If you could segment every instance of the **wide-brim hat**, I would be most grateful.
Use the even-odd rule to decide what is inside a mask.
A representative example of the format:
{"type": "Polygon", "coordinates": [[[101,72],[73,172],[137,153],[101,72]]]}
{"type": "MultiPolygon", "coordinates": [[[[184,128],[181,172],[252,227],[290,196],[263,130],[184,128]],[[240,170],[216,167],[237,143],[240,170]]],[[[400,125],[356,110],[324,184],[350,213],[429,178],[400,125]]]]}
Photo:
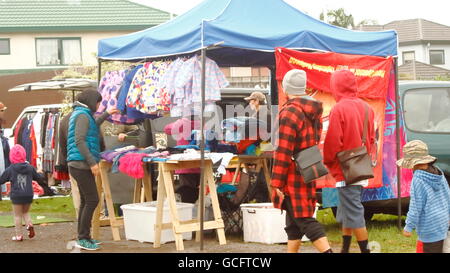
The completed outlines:
{"type": "Polygon", "coordinates": [[[403,168],[409,169],[413,169],[415,165],[422,164],[427,164],[435,162],[438,159],[428,154],[428,146],[423,142],[419,140],[413,140],[404,145],[403,149],[404,157],[396,162],[397,165],[403,168]]]}
{"type": "Polygon", "coordinates": [[[261,92],[256,92],[258,91],[251,93],[252,94],[248,97],[247,97],[243,99],[247,101],[252,100],[257,100],[261,102],[265,102],[266,98],[264,94],[261,92]]]}

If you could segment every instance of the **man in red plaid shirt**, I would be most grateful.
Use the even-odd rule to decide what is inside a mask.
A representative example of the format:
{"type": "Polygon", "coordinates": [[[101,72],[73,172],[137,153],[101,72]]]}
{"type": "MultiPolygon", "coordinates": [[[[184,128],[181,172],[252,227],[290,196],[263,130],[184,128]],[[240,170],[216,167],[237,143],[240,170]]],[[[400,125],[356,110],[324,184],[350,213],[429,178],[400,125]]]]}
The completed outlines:
{"type": "Polygon", "coordinates": [[[283,79],[283,89],[289,99],[282,108],[279,115],[279,129],[277,147],[275,152],[271,185],[273,187],[272,198],[275,207],[286,211],[286,226],[285,230],[288,236],[288,253],[297,253],[301,244],[301,238],[305,235],[309,238],[318,251],[326,253],[332,252],[322,225],[313,217],[316,205],[316,193],[315,182],[306,184],[296,167],[293,158],[294,154],[302,150],[318,144],[322,130],[321,117],[323,111],[322,103],[305,94],[306,82],[306,72],[295,69],[288,72],[283,79]],[[316,130],[316,134],[312,124],[318,124],[316,130]]]}

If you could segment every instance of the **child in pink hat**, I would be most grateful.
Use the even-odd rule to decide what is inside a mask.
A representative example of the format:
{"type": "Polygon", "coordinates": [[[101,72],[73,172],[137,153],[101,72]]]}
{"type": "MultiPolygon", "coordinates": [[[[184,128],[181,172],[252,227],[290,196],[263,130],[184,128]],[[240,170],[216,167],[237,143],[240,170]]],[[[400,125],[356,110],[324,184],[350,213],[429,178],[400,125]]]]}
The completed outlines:
{"type": "Polygon", "coordinates": [[[10,151],[9,157],[11,162],[11,164],[3,173],[0,178],[0,185],[11,181],[11,187],[10,198],[13,205],[16,235],[11,239],[14,241],[23,241],[22,228],[22,220],[24,220],[26,224],[26,228],[28,232],[28,237],[32,239],[35,235],[33,226],[29,212],[33,198],[34,193],[33,192],[32,181],[34,180],[42,183],[44,178],[39,174],[37,173],[36,169],[27,162],[26,161],[26,150],[20,145],[16,144],[10,151]]]}

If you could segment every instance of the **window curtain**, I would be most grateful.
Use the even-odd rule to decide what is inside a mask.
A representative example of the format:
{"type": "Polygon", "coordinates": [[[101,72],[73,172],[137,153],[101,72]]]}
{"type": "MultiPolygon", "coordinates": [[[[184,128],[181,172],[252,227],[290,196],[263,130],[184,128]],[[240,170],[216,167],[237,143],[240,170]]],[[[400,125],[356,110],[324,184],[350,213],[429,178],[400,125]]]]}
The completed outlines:
{"type": "Polygon", "coordinates": [[[63,59],[64,64],[80,64],[82,63],[81,58],[81,49],[80,40],[62,40],[63,58],[63,59]]]}
{"type": "Polygon", "coordinates": [[[37,64],[40,65],[53,65],[60,64],[60,61],[58,57],[58,40],[56,39],[41,39],[37,40],[37,64]]]}

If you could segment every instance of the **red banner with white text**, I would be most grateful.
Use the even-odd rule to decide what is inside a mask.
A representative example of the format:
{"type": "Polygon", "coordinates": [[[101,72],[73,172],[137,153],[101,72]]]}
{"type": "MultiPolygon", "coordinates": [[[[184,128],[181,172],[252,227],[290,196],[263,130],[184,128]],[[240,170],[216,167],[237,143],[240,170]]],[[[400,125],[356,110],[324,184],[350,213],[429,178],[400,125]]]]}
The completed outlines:
{"type": "MultiPolygon", "coordinates": [[[[332,107],[336,104],[330,88],[330,79],[333,72],[344,69],[350,70],[356,75],[358,88],[358,97],[368,102],[375,112],[375,129],[377,133],[377,152],[373,156],[373,160],[376,160],[378,164],[374,169],[375,178],[369,181],[369,188],[376,188],[382,186],[382,170],[385,114],[386,100],[390,77],[393,61],[392,57],[385,58],[370,56],[354,55],[335,53],[312,53],[302,52],[281,48],[277,48],[275,53],[276,61],[276,76],[278,83],[279,110],[287,100],[282,89],[282,81],[284,76],[289,70],[298,69],[304,70],[307,74],[307,92],[312,96],[322,102],[324,109],[322,118],[323,126],[323,130],[319,147],[322,151],[323,147],[323,143],[328,127],[328,118],[332,107]]],[[[335,182],[331,174],[315,182],[318,188],[328,187],[335,187],[335,182]]]]}
{"type": "Polygon", "coordinates": [[[358,89],[358,97],[368,99],[385,99],[387,92],[392,61],[392,57],[385,58],[381,57],[358,55],[343,54],[330,52],[322,53],[312,53],[302,52],[281,48],[277,48],[275,52],[276,62],[276,77],[278,81],[282,81],[283,77],[289,70],[296,69],[304,70],[307,74],[308,88],[319,90],[330,93],[330,79],[333,72],[344,69],[352,71],[355,75],[357,79],[358,89]]]}

